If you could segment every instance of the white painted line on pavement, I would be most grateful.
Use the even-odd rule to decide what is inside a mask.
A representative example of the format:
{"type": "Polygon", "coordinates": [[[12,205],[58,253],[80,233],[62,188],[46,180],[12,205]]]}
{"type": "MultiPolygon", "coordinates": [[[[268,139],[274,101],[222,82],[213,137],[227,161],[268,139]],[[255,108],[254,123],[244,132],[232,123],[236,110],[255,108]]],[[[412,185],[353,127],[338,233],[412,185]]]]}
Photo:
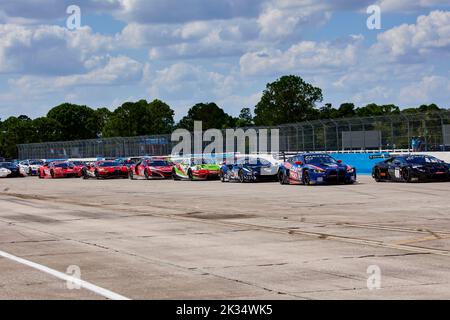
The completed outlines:
{"type": "Polygon", "coordinates": [[[65,281],[70,282],[80,287],[102,296],[108,299],[113,300],[130,300],[130,299],[103,288],[97,286],[90,283],[55,270],[47,267],[24,259],[10,254],[2,251],[0,251],[0,256],[13,261],[27,266],[43,272],[65,281]]]}

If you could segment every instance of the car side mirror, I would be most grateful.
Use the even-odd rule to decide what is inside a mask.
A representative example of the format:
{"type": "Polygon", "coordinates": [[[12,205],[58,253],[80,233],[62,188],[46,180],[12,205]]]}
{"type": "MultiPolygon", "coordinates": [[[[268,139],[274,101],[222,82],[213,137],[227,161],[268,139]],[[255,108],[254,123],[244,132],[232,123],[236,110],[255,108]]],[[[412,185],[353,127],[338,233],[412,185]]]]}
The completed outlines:
{"type": "Polygon", "coordinates": [[[303,162],[301,161],[296,161],[295,164],[298,165],[303,165],[303,162]]]}

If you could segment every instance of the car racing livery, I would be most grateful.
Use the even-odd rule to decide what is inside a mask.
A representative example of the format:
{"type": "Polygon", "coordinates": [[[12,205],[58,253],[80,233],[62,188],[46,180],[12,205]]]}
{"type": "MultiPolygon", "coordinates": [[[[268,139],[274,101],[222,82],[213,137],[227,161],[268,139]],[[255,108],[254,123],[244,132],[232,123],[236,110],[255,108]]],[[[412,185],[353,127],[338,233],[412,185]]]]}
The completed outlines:
{"type": "Polygon", "coordinates": [[[269,158],[253,156],[244,156],[242,157],[238,157],[234,163],[229,164],[225,163],[221,168],[220,175],[222,182],[232,182],[232,181],[244,183],[245,182],[270,181],[277,181],[279,176],[277,176],[279,165],[273,158],[271,162],[269,158]]]}
{"type": "Polygon", "coordinates": [[[134,165],[135,165],[143,159],[142,157],[130,157],[126,158],[119,158],[115,159],[115,161],[120,163],[130,168],[134,165]]]}
{"type": "Polygon", "coordinates": [[[44,161],[42,160],[24,160],[19,163],[20,168],[28,175],[31,176],[35,176],[39,175],[40,167],[44,165],[44,161]]]}
{"type": "Polygon", "coordinates": [[[116,161],[110,161],[107,160],[103,161],[99,161],[86,165],[82,170],[83,174],[83,178],[87,179],[91,178],[98,179],[119,178],[128,179],[129,175],[129,170],[127,166],[116,161]]]}
{"type": "Polygon", "coordinates": [[[431,156],[423,155],[401,155],[399,156],[394,156],[386,160],[375,165],[372,171],[373,178],[378,182],[388,181],[401,182],[414,182],[437,181],[450,181],[450,164],[431,156]]]}
{"type": "Polygon", "coordinates": [[[76,167],[72,162],[65,161],[63,162],[54,162],[46,163],[40,167],[39,176],[40,179],[49,178],[53,179],[62,178],[77,178],[82,176],[82,172],[80,167],[76,167]]]}
{"type": "Polygon", "coordinates": [[[142,178],[149,180],[152,179],[172,179],[173,163],[164,158],[152,157],[154,158],[145,158],[140,161],[136,164],[132,165],[130,169],[130,179],[135,180],[133,179],[142,178]]]}
{"type": "Polygon", "coordinates": [[[23,170],[18,164],[10,162],[1,162],[0,165],[0,178],[7,178],[20,177],[24,177],[27,175],[26,174],[23,170]]]}
{"type": "Polygon", "coordinates": [[[187,158],[173,159],[174,165],[172,170],[173,180],[214,180],[219,178],[220,169],[220,165],[218,165],[216,160],[212,158],[187,158]]]}
{"type": "Polygon", "coordinates": [[[305,185],[326,184],[351,184],[355,183],[357,178],[356,169],[337,160],[327,154],[317,153],[312,153],[308,154],[300,154],[293,157],[283,164],[281,165],[278,174],[280,184],[301,184],[305,185]]]}

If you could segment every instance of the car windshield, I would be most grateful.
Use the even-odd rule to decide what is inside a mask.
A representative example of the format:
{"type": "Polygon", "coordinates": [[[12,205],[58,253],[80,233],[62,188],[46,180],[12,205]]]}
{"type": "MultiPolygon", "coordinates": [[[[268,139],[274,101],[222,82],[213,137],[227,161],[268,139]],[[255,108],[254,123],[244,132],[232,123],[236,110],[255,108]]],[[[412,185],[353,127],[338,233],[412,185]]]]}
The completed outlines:
{"type": "Polygon", "coordinates": [[[156,166],[154,167],[163,166],[168,166],[170,165],[169,162],[162,160],[153,160],[149,161],[149,166],[156,166]]]}
{"type": "Polygon", "coordinates": [[[100,167],[115,167],[120,166],[122,165],[118,162],[102,162],[97,165],[100,167]]]}
{"type": "Polygon", "coordinates": [[[28,163],[31,165],[44,165],[44,162],[39,160],[33,160],[28,163]]]}
{"type": "Polygon", "coordinates": [[[270,162],[264,159],[258,158],[242,158],[244,159],[239,159],[237,162],[237,164],[248,165],[259,166],[263,166],[270,165],[270,162]]]}
{"type": "Polygon", "coordinates": [[[58,163],[54,165],[54,167],[61,168],[66,168],[73,167],[73,164],[69,163],[58,163]]]}
{"type": "Polygon", "coordinates": [[[75,161],[72,163],[76,166],[80,166],[84,165],[84,163],[80,161],[75,161]]]}
{"type": "Polygon", "coordinates": [[[305,159],[306,164],[318,165],[322,165],[337,164],[337,162],[335,159],[328,155],[310,155],[304,157],[305,159]]]}
{"type": "Polygon", "coordinates": [[[193,164],[196,165],[208,165],[206,164],[212,165],[216,164],[216,161],[212,159],[193,159],[193,164]]]}
{"type": "Polygon", "coordinates": [[[418,164],[420,165],[434,163],[441,163],[442,161],[434,157],[428,156],[410,156],[405,158],[406,162],[407,162],[411,164],[418,164]]]}
{"type": "Polygon", "coordinates": [[[0,167],[3,168],[9,168],[14,166],[14,164],[10,162],[2,162],[4,163],[0,163],[0,167]]]}

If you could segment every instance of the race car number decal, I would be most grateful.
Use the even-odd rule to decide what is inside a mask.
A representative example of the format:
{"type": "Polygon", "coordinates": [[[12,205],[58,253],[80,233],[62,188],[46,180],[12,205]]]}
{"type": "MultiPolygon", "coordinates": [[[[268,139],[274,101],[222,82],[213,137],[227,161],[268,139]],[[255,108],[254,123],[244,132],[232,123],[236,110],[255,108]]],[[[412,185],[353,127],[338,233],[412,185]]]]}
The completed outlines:
{"type": "Polygon", "coordinates": [[[298,179],[298,173],[292,170],[290,172],[290,177],[293,181],[294,180],[298,179]]]}

